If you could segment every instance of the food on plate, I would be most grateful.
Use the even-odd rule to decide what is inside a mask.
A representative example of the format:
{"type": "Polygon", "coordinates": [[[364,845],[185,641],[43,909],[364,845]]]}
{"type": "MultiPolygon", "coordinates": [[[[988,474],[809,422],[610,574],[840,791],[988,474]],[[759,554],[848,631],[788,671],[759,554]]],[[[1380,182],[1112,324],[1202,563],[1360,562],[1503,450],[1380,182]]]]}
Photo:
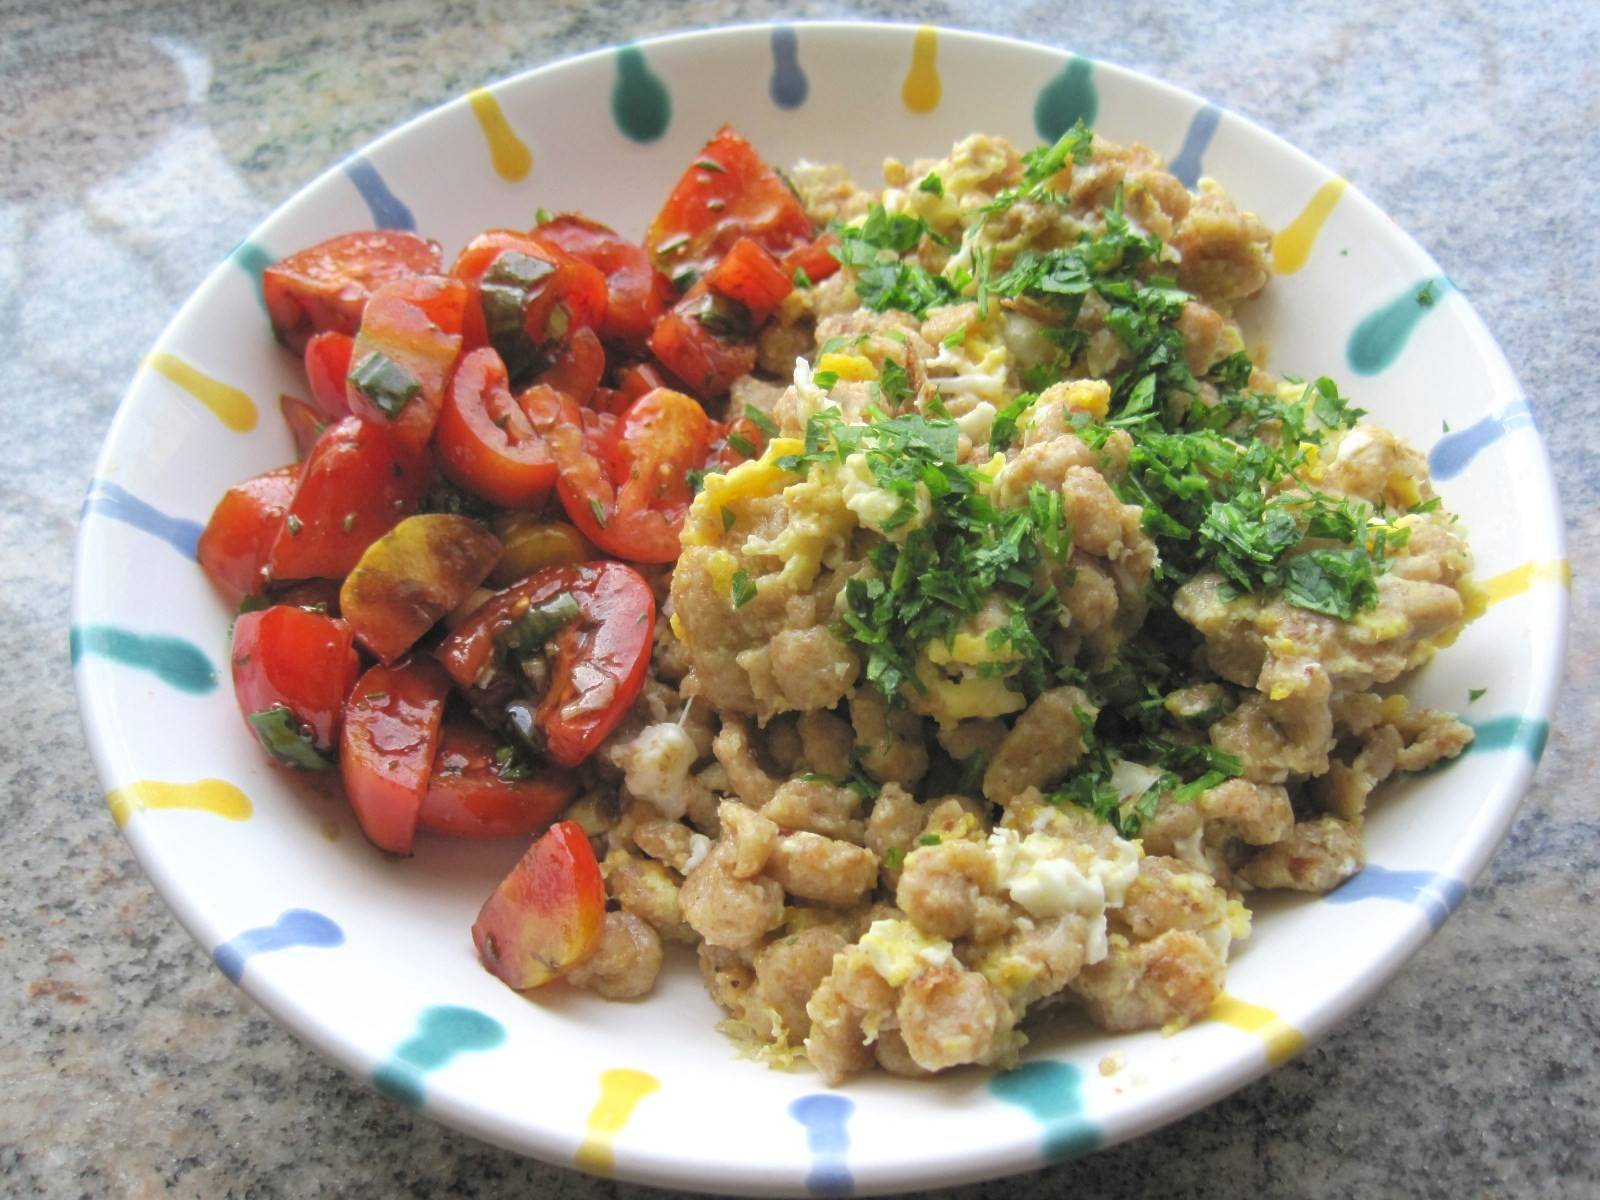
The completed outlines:
{"type": "Polygon", "coordinates": [[[885,163],[883,189],[861,189],[838,167],[803,162],[785,177],[727,127],[692,161],[639,243],[575,212],[478,235],[445,267],[439,246],[407,234],[349,234],[298,253],[266,273],[273,329],[304,361],[309,399],[283,398],[303,459],[228,490],[200,541],[199,560],[243,610],[234,632],[234,686],[248,726],[278,763],[340,771],[351,807],[375,846],[405,855],[420,835],[535,838],[472,926],[481,962],[514,989],[565,982],[618,1000],[648,994],[670,944],[693,955],[738,1044],[775,1065],[803,1057],[831,1084],[873,1067],[916,1078],[965,1064],[1009,1066],[1037,1023],[1072,1009],[1107,1031],[1181,1027],[1217,999],[1256,889],[1328,892],[1363,867],[1362,818],[1378,785],[1460,754],[1472,733],[1451,714],[1413,707],[1398,688],[1482,608],[1464,532],[1435,496],[1422,455],[1365,417],[1331,380],[1278,377],[1245,342],[1238,314],[1269,282],[1267,229],[1208,180],[1191,193],[1144,146],[1116,146],[1081,126],[1032,151],[977,133],[937,160],[885,163]]]}

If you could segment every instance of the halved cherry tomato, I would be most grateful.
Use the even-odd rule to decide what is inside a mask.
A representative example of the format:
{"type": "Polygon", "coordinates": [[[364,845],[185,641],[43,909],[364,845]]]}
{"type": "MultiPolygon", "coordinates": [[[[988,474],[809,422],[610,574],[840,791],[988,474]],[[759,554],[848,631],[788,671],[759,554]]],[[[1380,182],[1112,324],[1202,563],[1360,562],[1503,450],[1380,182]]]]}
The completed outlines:
{"type": "Polygon", "coordinates": [[[407,517],[367,548],[340,588],[340,610],[362,644],[386,665],[398,659],[439,619],[459,606],[487,575],[501,555],[500,541],[469,517],[446,513],[430,513],[407,517]]]}
{"type": "Polygon", "coordinates": [[[575,766],[599,745],[631,707],[641,688],[650,653],[655,619],[655,601],[649,585],[636,571],[619,562],[603,561],[545,568],[488,599],[439,648],[436,655],[457,684],[470,691],[481,686],[492,668],[502,639],[533,607],[543,608],[566,596],[577,605],[577,617],[547,638],[556,647],[548,684],[534,717],[550,759],[561,766],[575,766]]]}
{"type": "Polygon", "coordinates": [[[749,312],[738,302],[711,292],[702,279],[658,322],[649,340],[650,350],[667,370],[704,398],[710,398],[724,394],[735,380],[753,370],[758,354],[749,312]]]}
{"type": "Polygon", "coordinates": [[[593,954],[599,946],[605,914],[605,890],[602,875],[587,837],[575,822],[561,821],[539,838],[485,902],[471,932],[483,966],[514,989],[528,989],[548,983],[593,954]]]}
{"type": "Polygon", "coordinates": [[[299,466],[287,466],[266,472],[229,489],[219,501],[197,543],[197,560],[210,576],[237,597],[261,591],[267,581],[264,570],[272,544],[282,526],[300,474],[299,466]]]}
{"type": "Polygon", "coordinates": [[[812,241],[798,245],[782,257],[781,266],[793,281],[795,270],[802,270],[811,283],[818,283],[835,273],[842,264],[831,252],[830,248],[839,244],[838,236],[831,232],[825,232],[812,241]]]}
{"type": "Polygon", "coordinates": [[[506,368],[496,349],[486,346],[467,352],[456,370],[435,430],[436,464],[451,482],[501,507],[534,509],[542,505],[555,481],[557,468],[540,433],[510,393],[506,368]]]}
{"type": "Polygon", "coordinates": [[[790,272],[785,271],[775,258],[752,239],[745,237],[734,243],[727,253],[704,277],[710,291],[743,305],[754,326],[762,325],[794,288],[790,272]]]}
{"type": "Polygon", "coordinates": [[[278,341],[300,353],[313,333],[331,330],[353,335],[361,322],[363,310],[371,292],[387,282],[440,270],[440,250],[438,244],[408,232],[387,230],[347,233],[300,251],[265,269],[262,280],[263,298],[278,341]]]}
{"type": "Polygon", "coordinates": [[[565,808],[576,792],[576,780],[563,771],[546,768],[507,769],[496,762],[497,741],[493,734],[471,718],[452,718],[446,721],[418,819],[419,827],[427,832],[462,837],[526,836],[544,830],[565,808]]]}
{"type": "Polygon", "coordinates": [[[477,236],[460,252],[449,273],[467,286],[469,295],[463,331],[466,349],[492,344],[501,354],[513,379],[520,381],[541,366],[547,345],[564,340],[577,328],[595,328],[603,321],[607,300],[605,277],[598,269],[525,234],[504,230],[491,230],[477,236]]]}
{"type": "Polygon", "coordinates": [[[298,457],[303,460],[326,427],[327,421],[313,405],[287,394],[280,394],[280,409],[294,441],[298,457]]]}
{"type": "Polygon", "coordinates": [[[466,287],[458,280],[443,276],[420,276],[383,285],[371,295],[352,349],[347,394],[350,411],[387,429],[397,448],[408,457],[419,454],[433,433],[448,382],[462,346],[461,329],[468,296],[466,287]]]}
{"type": "Polygon", "coordinates": [[[343,620],[296,607],[277,605],[238,616],[234,626],[231,661],[235,696],[251,730],[275,760],[288,765],[328,769],[335,764],[326,757],[337,747],[344,702],[358,677],[360,666],[349,625],[343,620]]]}
{"type": "Polygon", "coordinates": [[[535,383],[551,387],[570,397],[580,405],[589,405],[605,371],[605,352],[597,335],[588,327],[578,327],[565,342],[553,343],[547,351],[550,365],[535,377],[535,383]]]}
{"type": "Polygon", "coordinates": [[[362,675],[344,705],[340,763],[346,795],[366,836],[379,848],[397,854],[409,854],[440,742],[440,727],[450,690],[450,679],[432,659],[415,659],[396,666],[373,666],[362,675]]]}
{"type": "Polygon", "coordinates": [[[569,518],[591,543],[610,554],[638,562],[659,563],[676,561],[679,551],[678,535],[693,495],[688,472],[704,466],[712,425],[697,401],[672,389],[658,388],[636,402],[622,418],[614,448],[604,463],[589,452],[578,453],[568,430],[551,431],[551,446],[562,468],[556,489],[569,518]]]}
{"type": "Polygon", "coordinates": [[[354,339],[350,334],[331,330],[313,335],[305,345],[304,364],[313,402],[327,419],[338,419],[350,414],[347,378],[350,370],[354,339]]]}
{"type": "Polygon", "coordinates": [[[529,235],[543,244],[553,246],[599,269],[605,276],[607,287],[607,305],[600,332],[606,339],[641,348],[671,293],[671,284],[654,270],[648,253],[641,244],[625,239],[606,226],[577,214],[561,214],[533,229],[529,235]]]}
{"type": "Polygon", "coordinates": [[[397,460],[385,431],[358,417],[348,417],[326,428],[303,464],[287,511],[267,556],[272,579],[341,578],[353,568],[369,545],[414,509],[425,483],[420,466],[397,460]]]}
{"type": "Polygon", "coordinates": [[[774,255],[782,255],[813,236],[813,225],[792,190],[750,144],[725,124],[707,144],[680,180],[647,231],[645,242],[657,268],[670,279],[681,279],[686,271],[704,276],[741,237],[750,237],[774,255]]]}

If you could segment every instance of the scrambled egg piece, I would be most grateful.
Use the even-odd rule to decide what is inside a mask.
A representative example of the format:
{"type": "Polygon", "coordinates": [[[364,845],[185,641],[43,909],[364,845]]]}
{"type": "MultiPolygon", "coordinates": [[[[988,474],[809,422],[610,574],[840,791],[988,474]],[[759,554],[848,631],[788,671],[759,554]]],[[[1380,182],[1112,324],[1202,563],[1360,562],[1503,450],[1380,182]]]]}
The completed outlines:
{"type": "Polygon", "coordinates": [[[909,921],[894,919],[875,920],[859,942],[874,970],[889,984],[898,987],[927,968],[950,962],[953,957],[953,945],[948,940],[924,933],[909,921]]]}

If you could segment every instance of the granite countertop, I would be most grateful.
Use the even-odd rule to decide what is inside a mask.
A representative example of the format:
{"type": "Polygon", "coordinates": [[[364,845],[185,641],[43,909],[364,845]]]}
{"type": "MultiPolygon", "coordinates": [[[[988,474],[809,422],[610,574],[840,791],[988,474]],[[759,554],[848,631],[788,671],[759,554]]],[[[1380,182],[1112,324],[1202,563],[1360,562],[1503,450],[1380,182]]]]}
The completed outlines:
{"type": "MultiPolygon", "coordinates": [[[[12,345],[3,370],[7,435],[0,450],[0,671],[8,708],[0,862],[0,1193],[21,1196],[604,1196],[649,1194],[503,1153],[396,1106],[298,1043],[222,977],[166,910],[107,816],[82,737],[66,661],[70,560],[80,506],[97,447],[138,358],[213,264],[299,184],[394,123],[478,84],[579,51],[676,28],[777,17],[902,16],[898,5],[707,0],[684,3],[388,3],[367,5],[96,0],[70,6],[15,0],[0,10],[0,310],[12,345]]],[[[1184,14],[1148,0],[1107,7],[977,0],[923,5],[918,18],[1034,38],[1165,77],[1259,121],[1354,180],[1434,253],[1500,339],[1549,439],[1566,509],[1576,588],[1567,682],[1547,753],[1508,840],[1451,920],[1383,993],[1329,1038],[1268,1078],[1157,1134],[1036,1175],[950,1195],[1226,1196],[1594,1196],[1600,1189],[1600,1124],[1594,899],[1600,872],[1596,729],[1600,694],[1591,581],[1600,570],[1600,489],[1586,460],[1600,408],[1597,324],[1588,288],[1600,274],[1600,245],[1590,234],[1600,183],[1600,7],[1587,0],[1491,5],[1407,5],[1351,0],[1287,16],[1288,5],[1220,0],[1184,14]]]]}

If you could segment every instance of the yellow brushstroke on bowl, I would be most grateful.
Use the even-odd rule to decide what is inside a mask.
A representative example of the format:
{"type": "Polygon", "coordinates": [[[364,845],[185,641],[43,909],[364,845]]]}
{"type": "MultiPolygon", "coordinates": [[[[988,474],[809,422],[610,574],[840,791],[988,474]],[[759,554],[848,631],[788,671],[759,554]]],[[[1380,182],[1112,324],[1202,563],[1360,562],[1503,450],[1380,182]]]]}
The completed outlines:
{"type": "Polygon", "coordinates": [[[168,379],[187,392],[217,416],[227,428],[240,433],[248,432],[256,426],[258,419],[257,406],[246,393],[212,378],[177,356],[164,352],[152,352],[143,359],[143,365],[168,379]]]}
{"type": "Polygon", "coordinates": [[[164,809],[185,809],[208,812],[230,820],[243,821],[252,817],[253,808],[249,799],[237,786],[220,779],[208,778],[189,783],[148,780],[140,780],[108,792],[106,802],[115,823],[119,828],[124,826],[134,811],[164,809]]]}
{"type": "Polygon", "coordinates": [[[1349,184],[1344,178],[1335,178],[1320,186],[1298,216],[1275,235],[1272,242],[1272,261],[1274,272],[1283,275],[1295,273],[1305,265],[1321,229],[1349,184]]]}
{"type": "Polygon", "coordinates": [[[600,1095],[588,1117],[586,1134],[576,1153],[575,1162],[578,1168],[598,1175],[610,1175],[614,1168],[613,1146],[616,1137],[627,1124],[640,1101],[660,1087],[660,1081],[648,1073],[632,1069],[609,1069],[599,1075],[600,1095]]]}
{"type": "Polygon", "coordinates": [[[1209,1018],[1256,1036],[1265,1044],[1269,1064],[1276,1067],[1289,1060],[1303,1048],[1306,1040],[1303,1034],[1291,1026],[1273,1010],[1243,1001],[1224,992],[1213,1003],[1207,1014],[1209,1018]]]}
{"type": "Polygon", "coordinates": [[[467,99],[489,146],[491,162],[496,172],[505,179],[514,183],[523,179],[531,172],[533,157],[528,147],[514,131],[494,95],[485,89],[476,89],[468,93],[467,99]]]}
{"type": "Polygon", "coordinates": [[[937,107],[942,95],[942,86],[937,67],[937,32],[934,27],[923,25],[916,30],[913,39],[911,64],[902,86],[902,99],[906,108],[914,113],[929,113],[937,107]]]}
{"type": "Polygon", "coordinates": [[[1563,559],[1530,561],[1490,578],[1478,581],[1478,585],[1484,595],[1486,605],[1490,606],[1526,592],[1539,583],[1557,583],[1571,591],[1571,570],[1569,560],[1563,559]]]}

